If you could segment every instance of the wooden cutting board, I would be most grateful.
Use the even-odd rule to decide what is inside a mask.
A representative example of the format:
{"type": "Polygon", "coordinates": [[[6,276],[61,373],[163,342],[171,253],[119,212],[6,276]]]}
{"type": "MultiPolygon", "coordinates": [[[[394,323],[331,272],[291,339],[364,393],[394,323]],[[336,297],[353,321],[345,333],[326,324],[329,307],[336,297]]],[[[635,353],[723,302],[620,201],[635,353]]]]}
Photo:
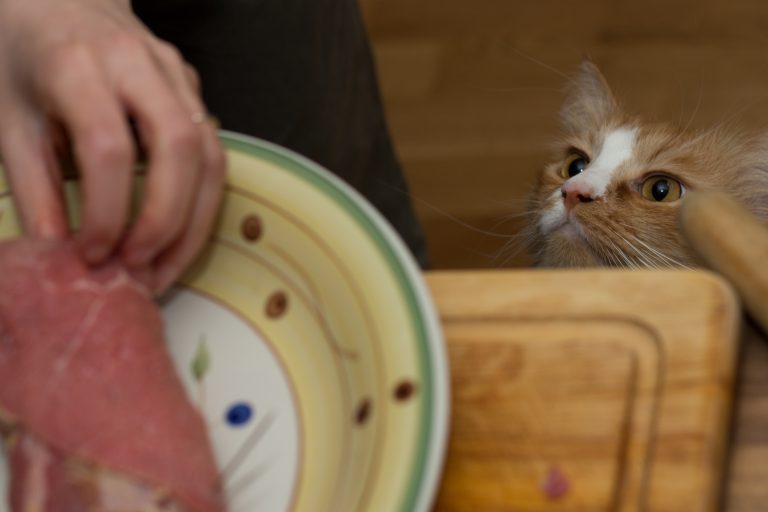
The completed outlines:
{"type": "Polygon", "coordinates": [[[426,275],[444,327],[452,370],[452,423],[445,473],[435,510],[449,512],[548,511],[713,511],[719,509],[735,368],[740,311],[735,296],[724,282],[707,273],[684,271],[529,271],[432,272],[426,275]]]}

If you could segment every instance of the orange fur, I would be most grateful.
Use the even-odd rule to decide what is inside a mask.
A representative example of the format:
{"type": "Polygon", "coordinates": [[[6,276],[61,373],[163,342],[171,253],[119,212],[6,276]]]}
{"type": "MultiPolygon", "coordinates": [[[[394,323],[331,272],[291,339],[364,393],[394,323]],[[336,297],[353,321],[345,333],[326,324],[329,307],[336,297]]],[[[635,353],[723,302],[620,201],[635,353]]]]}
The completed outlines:
{"type": "Polygon", "coordinates": [[[687,246],[678,228],[678,211],[685,194],[677,201],[664,203],[647,200],[640,192],[642,181],[651,174],[662,173],[678,180],[688,190],[713,190],[729,193],[761,218],[768,219],[768,137],[745,134],[720,127],[700,132],[692,132],[666,124],[649,124],[624,113],[599,70],[591,63],[585,61],[561,110],[563,137],[556,145],[552,162],[540,174],[531,196],[527,234],[530,252],[536,264],[542,266],[629,266],[636,267],[696,266],[698,262],[687,246]],[[566,181],[560,173],[570,151],[573,147],[594,159],[607,133],[621,127],[637,128],[636,144],[632,158],[617,169],[604,196],[592,202],[577,204],[571,212],[571,223],[578,226],[578,230],[558,230],[548,233],[542,231],[539,221],[556,202],[564,200],[557,193],[566,181]]]}

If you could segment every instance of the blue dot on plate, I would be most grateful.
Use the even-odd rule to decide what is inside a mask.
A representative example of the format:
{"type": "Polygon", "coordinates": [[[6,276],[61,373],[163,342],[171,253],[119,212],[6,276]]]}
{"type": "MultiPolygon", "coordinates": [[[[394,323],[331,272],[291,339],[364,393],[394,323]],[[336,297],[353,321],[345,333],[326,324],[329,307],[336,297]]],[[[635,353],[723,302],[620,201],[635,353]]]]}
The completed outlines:
{"type": "Polygon", "coordinates": [[[236,403],[229,408],[226,414],[226,421],[231,425],[237,427],[247,424],[253,416],[253,408],[248,404],[243,402],[241,403],[236,403]]]}

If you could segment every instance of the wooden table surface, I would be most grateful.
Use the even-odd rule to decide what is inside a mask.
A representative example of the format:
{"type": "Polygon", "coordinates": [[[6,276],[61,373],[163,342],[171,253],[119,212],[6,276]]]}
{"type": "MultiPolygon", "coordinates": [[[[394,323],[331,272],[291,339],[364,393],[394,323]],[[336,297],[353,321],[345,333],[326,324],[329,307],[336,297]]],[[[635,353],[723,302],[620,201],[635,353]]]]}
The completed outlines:
{"type": "Polygon", "coordinates": [[[427,277],[442,319],[452,366],[452,426],[445,473],[435,510],[439,512],[574,512],[712,512],[716,511],[755,512],[768,509],[768,342],[751,323],[741,323],[742,314],[732,292],[721,280],[697,273],[567,272],[436,272],[427,277]],[[656,341],[650,345],[644,335],[651,333],[656,341]]]}
{"type": "Polygon", "coordinates": [[[730,512],[756,512],[768,510],[768,338],[748,322],[743,328],[742,343],[742,350],[739,366],[734,415],[733,433],[729,459],[727,465],[723,510],[730,512]]]}

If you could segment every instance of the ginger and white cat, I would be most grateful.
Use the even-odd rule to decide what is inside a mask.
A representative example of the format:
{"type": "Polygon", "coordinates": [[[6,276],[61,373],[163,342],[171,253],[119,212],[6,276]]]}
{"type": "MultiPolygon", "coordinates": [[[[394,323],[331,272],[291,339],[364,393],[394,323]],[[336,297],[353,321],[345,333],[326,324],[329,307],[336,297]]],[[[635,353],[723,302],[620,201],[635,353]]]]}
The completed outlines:
{"type": "Polygon", "coordinates": [[[531,255],[538,266],[575,266],[690,267],[699,264],[686,244],[678,227],[678,211],[689,190],[713,190],[728,193],[764,220],[768,217],[768,136],[749,136],[722,128],[694,133],[665,124],[648,124],[623,112],[599,70],[591,62],[584,62],[571,87],[570,93],[561,111],[563,138],[558,144],[554,161],[545,168],[535,185],[529,208],[529,225],[527,236],[531,255]]]}

